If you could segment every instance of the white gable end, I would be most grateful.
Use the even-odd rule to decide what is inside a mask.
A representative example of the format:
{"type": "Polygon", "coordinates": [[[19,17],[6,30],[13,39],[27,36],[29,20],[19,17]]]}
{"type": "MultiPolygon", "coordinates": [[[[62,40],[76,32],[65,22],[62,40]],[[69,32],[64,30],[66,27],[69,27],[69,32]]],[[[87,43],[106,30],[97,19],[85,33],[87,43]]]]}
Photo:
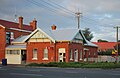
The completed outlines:
{"type": "Polygon", "coordinates": [[[41,32],[39,31],[35,33],[31,38],[48,38],[41,32]]]}
{"type": "Polygon", "coordinates": [[[50,41],[55,42],[55,40],[42,30],[38,28],[34,31],[23,40],[25,42],[52,42],[50,41]]]}
{"type": "Polygon", "coordinates": [[[43,33],[40,31],[36,31],[38,32],[34,33],[28,41],[29,42],[50,42],[51,40],[43,33]]]}
{"type": "Polygon", "coordinates": [[[72,42],[81,43],[83,43],[83,39],[80,33],[77,33],[73,39],[72,42]]]}

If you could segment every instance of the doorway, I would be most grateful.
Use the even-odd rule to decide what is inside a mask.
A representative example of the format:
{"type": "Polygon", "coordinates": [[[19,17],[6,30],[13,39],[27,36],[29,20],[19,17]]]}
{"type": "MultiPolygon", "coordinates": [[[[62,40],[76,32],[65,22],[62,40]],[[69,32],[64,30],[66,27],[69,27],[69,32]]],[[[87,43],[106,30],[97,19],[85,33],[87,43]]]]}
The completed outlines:
{"type": "Polygon", "coordinates": [[[65,62],[66,61],[66,57],[65,48],[60,48],[59,51],[59,53],[58,57],[59,55],[59,60],[57,61],[61,62],[65,62]]]}
{"type": "Polygon", "coordinates": [[[22,64],[26,64],[26,50],[21,50],[21,57],[22,59],[21,60],[22,64]]]}

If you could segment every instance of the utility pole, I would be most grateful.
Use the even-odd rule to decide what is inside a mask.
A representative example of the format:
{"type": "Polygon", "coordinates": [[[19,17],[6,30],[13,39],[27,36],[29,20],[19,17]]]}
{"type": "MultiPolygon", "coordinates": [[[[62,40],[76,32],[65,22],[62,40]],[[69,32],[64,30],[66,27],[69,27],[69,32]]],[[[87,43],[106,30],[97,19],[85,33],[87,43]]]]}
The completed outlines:
{"type": "Polygon", "coordinates": [[[79,11],[75,13],[77,17],[78,25],[78,30],[80,27],[80,15],[83,13],[80,13],[79,11]]]}
{"type": "Polygon", "coordinates": [[[119,55],[118,42],[118,30],[120,27],[119,26],[117,26],[113,28],[116,28],[116,51],[117,49],[116,57],[116,61],[118,64],[119,60],[118,59],[119,55]]]}

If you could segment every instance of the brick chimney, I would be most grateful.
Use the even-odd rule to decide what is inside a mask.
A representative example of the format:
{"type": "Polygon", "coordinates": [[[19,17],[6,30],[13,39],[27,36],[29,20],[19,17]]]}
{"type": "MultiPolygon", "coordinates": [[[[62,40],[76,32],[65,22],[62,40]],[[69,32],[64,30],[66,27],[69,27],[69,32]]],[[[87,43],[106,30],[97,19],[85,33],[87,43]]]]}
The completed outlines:
{"type": "Polygon", "coordinates": [[[35,18],[34,19],[31,23],[30,21],[30,27],[31,25],[34,31],[37,27],[37,22],[35,18]]]}
{"type": "Polygon", "coordinates": [[[51,25],[52,30],[56,30],[57,27],[53,24],[52,27],[51,25]]]}
{"type": "Polygon", "coordinates": [[[23,25],[23,17],[21,15],[19,18],[19,28],[22,29],[23,25]]]}

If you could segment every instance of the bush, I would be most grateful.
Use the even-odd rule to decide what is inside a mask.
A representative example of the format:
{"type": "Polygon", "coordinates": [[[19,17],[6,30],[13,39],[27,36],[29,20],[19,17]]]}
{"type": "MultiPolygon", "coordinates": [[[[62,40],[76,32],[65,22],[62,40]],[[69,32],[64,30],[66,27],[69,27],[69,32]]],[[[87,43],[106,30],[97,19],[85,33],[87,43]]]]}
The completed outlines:
{"type": "Polygon", "coordinates": [[[86,63],[82,62],[84,63],[75,62],[71,62],[67,63],[63,62],[57,62],[59,63],[55,62],[51,62],[49,63],[45,64],[47,63],[39,63],[41,64],[33,63],[26,65],[29,66],[34,66],[47,67],[55,67],[68,68],[96,68],[109,69],[116,68],[120,68],[120,63],[115,64],[115,63],[102,62],[98,63],[86,63]]]}

